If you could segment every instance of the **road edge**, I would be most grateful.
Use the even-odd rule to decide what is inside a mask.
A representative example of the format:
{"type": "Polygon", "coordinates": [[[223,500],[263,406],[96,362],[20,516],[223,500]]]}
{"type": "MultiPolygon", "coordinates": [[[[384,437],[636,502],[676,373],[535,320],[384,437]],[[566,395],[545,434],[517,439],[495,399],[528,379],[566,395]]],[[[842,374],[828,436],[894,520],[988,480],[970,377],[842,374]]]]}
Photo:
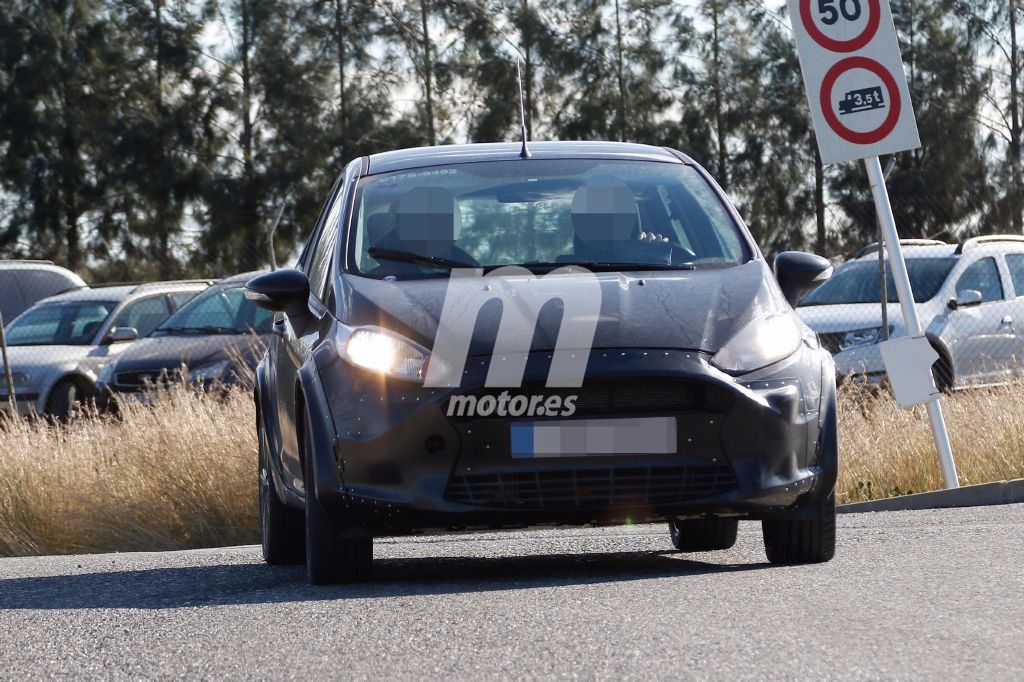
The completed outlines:
{"type": "Polygon", "coordinates": [[[956,489],[935,491],[841,505],[836,509],[840,513],[853,513],[920,510],[1024,503],[1024,479],[1009,480],[961,487],[956,489]]]}

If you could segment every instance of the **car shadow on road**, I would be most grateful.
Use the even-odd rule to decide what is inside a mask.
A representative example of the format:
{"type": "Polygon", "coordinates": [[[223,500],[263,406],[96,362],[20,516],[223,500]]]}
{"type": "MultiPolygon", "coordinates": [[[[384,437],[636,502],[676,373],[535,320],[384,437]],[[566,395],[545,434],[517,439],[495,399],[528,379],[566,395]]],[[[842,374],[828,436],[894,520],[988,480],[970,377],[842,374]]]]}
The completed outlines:
{"type": "Polygon", "coordinates": [[[615,553],[561,554],[491,557],[437,557],[376,559],[371,582],[313,588],[305,583],[303,567],[273,567],[259,563],[160,568],[7,579],[0,580],[0,609],[142,608],[155,609],[217,605],[273,603],[451,594],[607,583],[757,570],[770,566],[766,563],[752,564],[711,563],[690,559],[676,552],[623,552],[615,553]]]}

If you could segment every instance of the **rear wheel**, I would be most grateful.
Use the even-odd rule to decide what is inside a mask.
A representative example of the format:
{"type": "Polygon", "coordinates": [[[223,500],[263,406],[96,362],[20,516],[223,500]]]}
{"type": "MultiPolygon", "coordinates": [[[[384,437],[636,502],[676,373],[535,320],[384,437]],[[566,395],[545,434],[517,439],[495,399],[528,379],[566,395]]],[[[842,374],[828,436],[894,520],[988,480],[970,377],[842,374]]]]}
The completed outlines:
{"type": "Polygon", "coordinates": [[[811,516],[792,520],[782,519],[766,520],[762,521],[763,538],[768,559],[773,564],[798,564],[826,562],[832,559],[835,551],[836,523],[835,497],[833,493],[813,507],[811,516]]]}
{"type": "Polygon", "coordinates": [[[304,517],[302,510],[290,508],[281,501],[274,487],[274,483],[267,446],[262,428],[259,428],[259,503],[262,550],[263,558],[268,564],[275,565],[302,564],[305,557],[305,540],[304,517]]]}
{"type": "Polygon", "coordinates": [[[354,530],[328,516],[315,497],[315,481],[312,471],[315,459],[310,419],[307,411],[304,415],[304,428],[302,441],[303,457],[303,474],[306,499],[305,506],[305,519],[306,573],[308,582],[315,585],[351,582],[368,579],[372,567],[373,538],[368,536],[349,537],[349,533],[354,530]]]}
{"type": "Polygon", "coordinates": [[[672,542],[676,549],[685,552],[694,552],[723,550],[731,548],[736,542],[738,527],[738,521],[734,519],[727,519],[711,517],[706,518],[669,522],[669,528],[672,542]]]}

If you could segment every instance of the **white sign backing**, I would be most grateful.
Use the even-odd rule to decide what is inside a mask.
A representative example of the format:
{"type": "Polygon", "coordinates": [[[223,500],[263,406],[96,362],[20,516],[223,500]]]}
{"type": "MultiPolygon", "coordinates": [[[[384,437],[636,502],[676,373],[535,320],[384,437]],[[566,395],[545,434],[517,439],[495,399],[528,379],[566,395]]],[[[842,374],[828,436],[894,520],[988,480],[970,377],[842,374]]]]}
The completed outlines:
{"type": "Polygon", "coordinates": [[[915,149],[921,146],[916,120],[893,21],[889,0],[788,0],[795,38],[821,156],[824,164],[838,163],[915,149]]]}

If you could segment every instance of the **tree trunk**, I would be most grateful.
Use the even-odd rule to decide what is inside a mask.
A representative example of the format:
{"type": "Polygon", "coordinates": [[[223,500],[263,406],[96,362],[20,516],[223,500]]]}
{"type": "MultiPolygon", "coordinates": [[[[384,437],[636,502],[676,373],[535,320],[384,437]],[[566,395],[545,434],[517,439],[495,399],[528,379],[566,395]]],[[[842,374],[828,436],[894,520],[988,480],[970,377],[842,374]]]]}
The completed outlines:
{"type": "Polygon", "coordinates": [[[721,89],[720,19],[720,11],[719,2],[715,0],[712,4],[713,52],[712,85],[714,96],[717,144],[717,179],[725,191],[729,189],[729,175],[727,165],[727,154],[724,105],[721,89]]]}
{"type": "Polygon", "coordinates": [[[346,68],[347,62],[347,41],[348,41],[346,20],[349,7],[348,0],[334,0],[335,20],[335,38],[337,53],[337,65],[339,82],[338,89],[338,98],[341,145],[343,158],[347,159],[351,153],[349,135],[349,113],[348,109],[346,68]]]}
{"type": "MultiPolygon", "coordinates": [[[[157,161],[159,168],[165,168],[167,149],[165,137],[166,110],[163,93],[162,29],[162,10],[163,0],[154,0],[156,27],[156,92],[157,98],[156,107],[158,118],[157,124],[158,148],[160,157],[157,161]]],[[[168,210],[170,200],[168,187],[164,182],[157,190],[159,195],[156,201],[156,229],[158,241],[158,270],[160,279],[167,280],[171,278],[170,233],[168,210]]]]}
{"type": "Polygon", "coordinates": [[[1021,233],[1024,229],[1022,211],[1024,211],[1024,189],[1022,185],[1021,152],[1022,137],[1019,107],[1020,83],[1019,47],[1017,37],[1017,16],[1018,0],[1009,0],[1010,48],[1010,111],[1011,115],[1010,150],[1012,197],[1009,203],[1012,211],[1012,224],[1014,233],[1021,233]]]}
{"type": "Polygon", "coordinates": [[[431,43],[428,24],[428,0],[420,0],[423,61],[424,111],[428,145],[436,145],[436,137],[433,106],[432,79],[433,66],[431,52],[431,43]]]}
{"type": "Polygon", "coordinates": [[[617,109],[617,124],[619,141],[625,141],[626,137],[626,126],[627,114],[626,109],[627,108],[623,61],[623,40],[621,24],[619,0],[615,0],[616,49],[617,57],[617,74],[619,101],[617,109]]]}
{"type": "Polygon", "coordinates": [[[816,225],[816,252],[822,256],[827,256],[827,238],[825,218],[824,175],[824,168],[816,140],[811,140],[814,147],[815,166],[814,164],[815,177],[814,198],[816,225]]]}
{"type": "Polygon", "coordinates": [[[249,248],[243,248],[240,254],[240,269],[254,269],[259,266],[263,251],[254,246],[262,243],[260,236],[260,227],[253,147],[254,125],[251,113],[253,90],[250,62],[253,37],[251,10],[249,2],[246,0],[241,3],[242,25],[241,48],[242,102],[242,129],[241,143],[243,160],[243,179],[241,187],[241,218],[240,231],[246,236],[242,243],[249,248]]]}
{"type": "Polygon", "coordinates": [[[529,4],[529,0],[521,0],[521,40],[525,58],[524,69],[524,102],[526,137],[532,140],[533,136],[532,122],[535,116],[533,90],[533,55],[532,51],[534,38],[533,31],[533,18],[529,4]]]}

